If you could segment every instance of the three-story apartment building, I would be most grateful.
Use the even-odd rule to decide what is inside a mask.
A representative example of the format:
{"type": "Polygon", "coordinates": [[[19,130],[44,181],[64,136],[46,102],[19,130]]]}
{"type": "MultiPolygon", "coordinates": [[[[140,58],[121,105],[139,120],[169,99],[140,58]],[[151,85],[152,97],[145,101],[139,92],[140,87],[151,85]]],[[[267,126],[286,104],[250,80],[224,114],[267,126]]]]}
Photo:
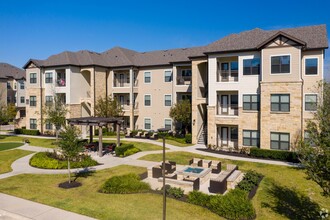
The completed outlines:
{"type": "Polygon", "coordinates": [[[305,121],[311,117],[321,96],[316,87],[318,81],[323,79],[323,69],[324,51],[328,46],[326,29],[324,25],[268,31],[258,29],[230,35],[208,45],[199,47],[146,52],[142,53],[117,47],[101,53],[87,51],[65,52],[52,56],[45,60],[31,60],[25,65],[27,82],[27,97],[29,105],[27,109],[27,127],[31,129],[52,130],[52,126],[44,123],[41,110],[43,105],[52,101],[54,95],[60,95],[68,106],[70,112],[67,117],[95,116],[94,106],[98,98],[110,95],[118,100],[124,111],[125,126],[131,129],[156,130],[162,127],[173,129],[174,124],[169,115],[170,107],[181,99],[190,99],[192,104],[192,134],[194,143],[201,142],[207,143],[214,148],[237,148],[255,146],[271,149],[290,150],[290,145],[298,135],[304,135],[305,121]]]}

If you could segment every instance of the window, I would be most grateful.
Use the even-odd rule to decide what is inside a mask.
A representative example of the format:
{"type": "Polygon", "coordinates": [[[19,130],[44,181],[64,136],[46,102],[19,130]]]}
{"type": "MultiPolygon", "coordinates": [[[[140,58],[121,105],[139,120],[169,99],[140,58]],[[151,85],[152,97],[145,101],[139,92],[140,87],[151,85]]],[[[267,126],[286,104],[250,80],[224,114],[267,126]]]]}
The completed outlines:
{"type": "Polygon", "coordinates": [[[252,110],[256,111],[259,110],[259,95],[243,95],[243,110],[252,110]]]}
{"type": "Polygon", "coordinates": [[[305,111],[316,111],[317,109],[317,95],[315,94],[306,94],[305,97],[305,111]]]}
{"type": "Polygon", "coordinates": [[[238,140],[238,128],[236,127],[231,127],[230,130],[231,134],[230,132],[230,137],[232,141],[238,140]]]}
{"type": "Polygon", "coordinates": [[[308,75],[317,75],[318,73],[318,59],[316,58],[306,58],[305,61],[305,74],[308,75]]]}
{"type": "Polygon", "coordinates": [[[243,145],[246,146],[254,146],[259,147],[259,132],[256,130],[243,130],[243,145]]]}
{"type": "Polygon", "coordinates": [[[191,77],[192,76],[192,72],[191,69],[185,69],[181,71],[182,76],[185,77],[191,77]]]}
{"type": "Polygon", "coordinates": [[[35,119],[30,119],[30,129],[37,129],[37,120],[35,119]]]}
{"type": "Polygon", "coordinates": [[[304,132],[304,142],[308,144],[309,146],[314,147],[316,146],[314,142],[311,140],[311,136],[310,131],[309,133],[306,129],[304,132]]]}
{"type": "Polygon", "coordinates": [[[51,72],[46,72],[45,75],[45,83],[53,83],[53,73],[51,72]]]}
{"type": "Polygon", "coordinates": [[[147,106],[151,106],[151,95],[145,95],[144,98],[144,105],[147,106]]]}
{"type": "Polygon", "coordinates": [[[244,59],[243,62],[243,75],[259,75],[260,73],[260,58],[254,58],[252,59],[244,59]]]}
{"type": "Polygon", "coordinates": [[[11,89],[11,85],[10,82],[7,82],[7,89],[11,89]]]}
{"type": "Polygon", "coordinates": [[[144,83],[151,83],[151,72],[144,72],[144,83]]]}
{"type": "Polygon", "coordinates": [[[172,130],[172,120],[170,119],[165,119],[165,127],[164,125],[165,129],[172,130]]]}
{"type": "Polygon", "coordinates": [[[289,133],[285,133],[271,132],[271,144],[270,148],[272,149],[281,150],[289,150],[290,140],[290,135],[289,133]]]}
{"type": "Polygon", "coordinates": [[[18,89],[17,88],[17,82],[14,82],[14,90],[18,89]]]}
{"type": "Polygon", "coordinates": [[[53,104],[53,97],[51,96],[46,96],[45,99],[45,104],[48,106],[53,104]]]}
{"type": "Polygon", "coordinates": [[[52,130],[53,128],[52,124],[50,122],[46,122],[45,126],[46,130],[52,130]]]}
{"type": "Polygon", "coordinates": [[[57,72],[57,80],[56,82],[58,87],[62,87],[66,86],[66,73],[64,72],[57,72]]]}
{"type": "Polygon", "coordinates": [[[171,82],[172,80],[172,71],[165,71],[164,75],[165,73],[165,82],[171,82]]]}
{"type": "Polygon", "coordinates": [[[58,93],[57,95],[57,99],[58,101],[64,103],[62,104],[66,104],[66,93],[58,93]]]}
{"type": "Polygon", "coordinates": [[[150,130],[151,128],[151,119],[149,118],[145,118],[144,121],[144,129],[146,130],[150,130]]]}
{"type": "Polygon", "coordinates": [[[165,106],[171,106],[172,104],[172,96],[170,95],[165,95],[165,106]]]}
{"type": "Polygon", "coordinates": [[[25,102],[25,98],[26,97],[22,96],[20,98],[20,103],[24,103],[25,102]]]}
{"type": "Polygon", "coordinates": [[[272,74],[283,73],[290,73],[290,56],[288,55],[284,56],[275,56],[271,57],[271,72],[272,74]]]}
{"type": "Polygon", "coordinates": [[[35,73],[30,73],[30,84],[36,84],[37,82],[37,74],[35,73]]]}
{"type": "Polygon", "coordinates": [[[271,95],[271,111],[276,111],[289,112],[290,110],[290,95],[288,94],[275,94],[271,95]]]}
{"type": "Polygon", "coordinates": [[[19,110],[20,114],[20,116],[21,118],[26,116],[26,110],[19,110]]]}
{"type": "Polygon", "coordinates": [[[25,89],[24,81],[21,81],[20,84],[20,89],[23,90],[25,89]]]}
{"type": "Polygon", "coordinates": [[[30,106],[36,106],[36,96],[30,96],[30,106]]]}

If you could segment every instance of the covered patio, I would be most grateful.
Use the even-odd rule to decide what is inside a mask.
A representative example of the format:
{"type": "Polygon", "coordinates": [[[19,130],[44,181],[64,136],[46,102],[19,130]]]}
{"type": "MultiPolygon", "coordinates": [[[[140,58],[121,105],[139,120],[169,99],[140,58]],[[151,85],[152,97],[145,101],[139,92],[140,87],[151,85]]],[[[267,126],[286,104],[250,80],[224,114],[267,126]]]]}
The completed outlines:
{"type": "Polygon", "coordinates": [[[120,132],[121,124],[123,123],[123,119],[122,118],[114,117],[104,118],[106,117],[82,117],[80,118],[73,118],[67,119],[68,123],[72,126],[75,125],[83,125],[88,126],[90,127],[89,132],[90,132],[89,136],[89,142],[92,143],[93,141],[93,126],[97,126],[99,131],[98,133],[99,139],[98,154],[101,158],[103,155],[103,151],[102,132],[102,128],[103,126],[107,126],[109,124],[115,124],[116,126],[116,134],[117,132],[116,140],[117,138],[116,147],[120,146],[120,132]]]}

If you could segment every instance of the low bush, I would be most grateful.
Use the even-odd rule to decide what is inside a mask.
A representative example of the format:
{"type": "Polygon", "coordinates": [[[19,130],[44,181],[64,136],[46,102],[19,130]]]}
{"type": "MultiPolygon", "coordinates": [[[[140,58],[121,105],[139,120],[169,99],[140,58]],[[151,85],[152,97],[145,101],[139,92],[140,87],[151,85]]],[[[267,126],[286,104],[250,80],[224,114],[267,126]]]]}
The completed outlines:
{"type": "Polygon", "coordinates": [[[193,204],[205,207],[207,207],[209,203],[212,196],[205,194],[199,191],[193,191],[188,194],[188,199],[187,197],[188,202],[193,204]]]}
{"type": "Polygon", "coordinates": [[[250,170],[249,171],[248,170],[244,176],[243,180],[237,185],[237,189],[238,188],[247,192],[250,192],[254,187],[258,185],[259,181],[262,176],[262,175],[254,171],[250,170]]]}
{"type": "Polygon", "coordinates": [[[192,143],[192,135],[190,134],[186,134],[185,137],[185,142],[188,143],[192,143]]]}
{"type": "Polygon", "coordinates": [[[115,148],[115,150],[116,156],[123,157],[131,155],[140,151],[142,151],[138,148],[134,147],[134,145],[132,144],[123,144],[120,146],[115,148]]]}
{"type": "Polygon", "coordinates": [[[184,190],[180,188],[174,187],[170,187],[166,189],[166,194],[175,198],[178,199],[182,198],[184,195],[184,190]]]}
{"type": "Polygon", "coordinates": [[[39,130],[32,130],[26,129],[16,128],[18,129],[14,129],[14,133],[17,134],[33,135],[35,136],[40,135],[40,134],[39,130]]]}
{"type": "Polygon", "coordinates": [[[299,160],[297,155],[295,152],[287,151],[271,150],[256,148],[251,148],[250,151],[250,156],[260,158],[272,159],[276,160],[280,160],[290,162],[295,162],[295,163],[299,162],[299,160]]]}
{"type": "MultiPolygon", "coordinates": [[[[63,159],[65,158],[59,159],[57,154],[53,152],[40,152],[36,154],[30,159],[30,165],[34,167],[46,169],[67,169],[67,160],[63,159]]],[[[82,168],[99,165],[98,164],[98,163],[89,156],[87,155],[82,155],[70,162],[70,167],[73,168],[82,168]]]]}
{"type": "Polygon", "coordinates": [[[23,129],[19,128],[15,128],[17,129],[14,129],[14,133],[17,134],[23,134],[23,129]]]}
{"type": "Polygon", "coordinates": [[[135,173],[131,173],[129,174],[120,176],[116,176],[112,177],[105,182],[99,191],[103,193],[109,193],[122,194],[135,193],[146,192],[150,190],[150,185],[147,183],[140,181],[140,177],[136,174],[135,173]]]}

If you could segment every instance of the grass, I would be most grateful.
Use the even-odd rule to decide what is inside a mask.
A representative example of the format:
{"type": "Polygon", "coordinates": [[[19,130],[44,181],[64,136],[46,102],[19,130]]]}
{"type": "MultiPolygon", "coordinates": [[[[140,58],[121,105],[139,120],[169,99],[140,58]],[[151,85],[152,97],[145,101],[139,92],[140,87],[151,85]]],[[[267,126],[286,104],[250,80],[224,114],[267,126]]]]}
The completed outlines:
{"type": "MultiPolygon", "coordinates": [[[[55,143],[55,139],[36,138],[31,138],[29,137],[27,138],[30,142],[29,144],[32,146],[36,146],[48,148],[54,148],[57,146],[52,144],[54,141],[55,143]]],[[[23,142],[23,139],[27,139],[25,138],[27,137],[14,136],[10,136],[0,135],[0,143],[9,142],[23,142]]]]}
{"type": "MultiPolygon", "coordinates": [[[[130,141],[121,141],[121,143],[126,144],[132,144],[136,147],[140,149],[142,151],[149,151],[158,150],[162,150],[162,146],[157,145],[149,143],[138,142],[130,141]]],[[[105,145],[106,144],[111,143],[115,143],[115,141],[104,140],[105,145]]]]}
{"type": "MultiPolygon", "coordinates": [[[[138,194],[105,194],[97,192],[107,179],[117,175],[123,175],[129,173],[141,173],[146,171],[145,168],[129,166],[119,166],[117,167],[96,172],[85,178],[78,178],[78,181],[82,183],[81,187],[70,189],[62,189],[58,187],[58,184],[67,180],[67,175],[44,175],[24,174],[0,180],[0,192],[20,197],[59,208],[71,211],[99,219],[123,219],[127,220],[138,219],[162,219],[162,195],[148,193],[138,194]]],[[[204,208],[175,200],[171,199],[167,199],[167,219],[220,219],[217,215],[204,208]]]]}
{"type": "MultiPolygon", "coordinates": [[[[170,139],[166,139],[165,142],[167,144],[168,144],[179,147],[185,147],[192,146],[192,144],[190,144],[179,142],[175,140],[170,139]]],[[[163,141],[162,139],[158,139],[157,141],[162,143],[163,141]]]]}
{"type": "MultiPolygon", "coordinates": [[[[314,182],[306,179],[306,175],[302,169],[291,167],[248,162],[222,159],[185,152],[171,152],[166,154],[166,159],[169,160],[175,161],[179,164],[188,164],[190,159],[196,157],[204,159],[218,160],[222,161],[222,165],[229,164],[237,164],[240,170],[246,171],[249,170],[254,170],[264,175],[265,177],[261,183],[257,193],[252,201],[257,214],[257,219],[277,220],[278,219],[315,219],[319,218],[319,212],[321,208],[325,208],[330,209],[330,198],[321,197],[321,188],[314,182]]],[[[140,158],[141,160],[158,161],[162,161],[162,154],[151,154],[140,158]]]]}
{"type": "Polygon", "coordinates": [[[11,166],[12,163],[16,160],[27,155],[31,154],[33,152],[29,151],[22,150],[16,149],[12,149],[14,150],[6,151],[1,151],[0,154],[0,174],[6,173],[12,171],[11,166]]]}
{"type": "Polygon", "coordinates": [[[0,143],[0,151],[8,150],[11,149],[19,147],[23,145],[23,143],[18,143],[12,142],[14,143],[8,142],[10,143],[0,143]]]}

